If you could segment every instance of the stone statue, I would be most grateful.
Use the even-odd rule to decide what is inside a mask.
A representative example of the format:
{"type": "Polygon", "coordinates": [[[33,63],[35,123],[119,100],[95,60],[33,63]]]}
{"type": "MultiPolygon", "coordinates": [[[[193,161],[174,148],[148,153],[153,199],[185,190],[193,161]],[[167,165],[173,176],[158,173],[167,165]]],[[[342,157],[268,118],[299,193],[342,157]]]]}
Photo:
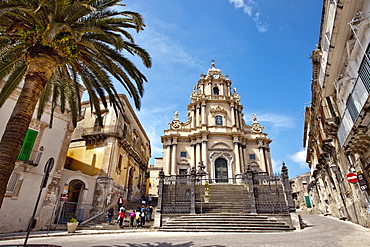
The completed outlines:
{"type": "Polygon", "coordinates": [[[253,114],[252,117],[253,122],[256,123],[257,123],[257,118],[256,114],[253,114]]]}

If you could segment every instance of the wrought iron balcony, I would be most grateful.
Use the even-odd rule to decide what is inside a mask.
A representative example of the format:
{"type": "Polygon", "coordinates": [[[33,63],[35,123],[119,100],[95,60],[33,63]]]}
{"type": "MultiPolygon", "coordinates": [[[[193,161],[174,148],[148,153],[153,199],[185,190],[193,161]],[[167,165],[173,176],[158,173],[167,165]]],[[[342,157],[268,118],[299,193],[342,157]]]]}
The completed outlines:
{"type": "Polygon", "coordinates": [[[122,128],[119,127],[114,125],[109,125],[102,127],[98,126],[89,128],[84,128],[82,131],[82,137],[93,136],[99,135],[102,136],[123,136],[123,132],[122,128]]]}
{"type": "Polygon", "coordinates": [[[35,167],[38,166],[39,163],[42,155],[42,152],[35,150],[31,150],[26,148],[22,148],[17,158],[18,161],[23,161],[23,163],[28,164],[35,167]]]}

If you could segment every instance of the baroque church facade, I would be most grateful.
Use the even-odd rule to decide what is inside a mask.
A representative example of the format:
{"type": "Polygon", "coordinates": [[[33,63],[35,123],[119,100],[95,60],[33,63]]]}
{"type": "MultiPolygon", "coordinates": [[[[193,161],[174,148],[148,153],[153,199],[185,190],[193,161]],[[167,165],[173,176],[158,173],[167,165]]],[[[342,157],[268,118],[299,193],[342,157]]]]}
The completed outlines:
{"type": "Polygon", "coordinates": [[[205,75],[201,74],[198,84],[194,86],[190,96],[191,101],[188,107],[188,118],[186,122],[179,122],[178,112],[174,113],[173,121],[169,123],[169,127],[161,138],[164,151],[162,161],[165,175],[174,175],[189,174],[192,168],[202,165],[210,182],[224,183],[236,181],[228,178],[237,178],[248,169],[273,175],[269,144],[273,141],[263,132],[264,127],[260,126],[255,115],[252,116],[253,123],[248,126],[243,118],[243,107],[240,102],[240,97],[236,89],[231,88],[232,83],[227,74],[223,75],[220,69],[216,68],[213,62],[212,66],[205,75]]]}

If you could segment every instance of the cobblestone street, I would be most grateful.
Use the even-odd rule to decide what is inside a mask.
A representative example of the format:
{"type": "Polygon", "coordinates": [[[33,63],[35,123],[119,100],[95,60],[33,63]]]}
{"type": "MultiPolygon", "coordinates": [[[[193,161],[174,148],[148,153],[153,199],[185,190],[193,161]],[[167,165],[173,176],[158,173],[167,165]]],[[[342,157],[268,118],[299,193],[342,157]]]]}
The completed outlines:
{"type": "MultiPolygon", "coordinates": [[[[65,247],[77,247],[81,246],[102,247],[108,247],[112,246],[121,247],[157,247],[162,246],[167,247],[171,246],[182,247],[198,246],[209,247],[221,247],[225,246],[229,247],[252,246],[300,246],[307,247],[312,246],[339,247],[352,246],[361,247],[369,246],[370,240],[370,229],[364,228],[350,222],[345,222],[334,218],[314,215],[310,216],[302,216],[303,220],[306,225],[305,229],[299,231],[283,233],[210,233],[178,233],[174,232],[170,233],[145,231],[141,232],[130,232],[126,231],[114,232],[106,232],[95,230],[85,231],[77,231],[76,234],[69,234],[62,232],[58,235],[48,237],[34,238],[29,239],[28,244],[53,244],[65,247]]],[[[23,239],[19,238],[14,240],[0,241],[0,246],[19,244],[23,244],[23,239]]],[[[6,234],[1,234],[0,237],[3,240],[6,234]]]]}

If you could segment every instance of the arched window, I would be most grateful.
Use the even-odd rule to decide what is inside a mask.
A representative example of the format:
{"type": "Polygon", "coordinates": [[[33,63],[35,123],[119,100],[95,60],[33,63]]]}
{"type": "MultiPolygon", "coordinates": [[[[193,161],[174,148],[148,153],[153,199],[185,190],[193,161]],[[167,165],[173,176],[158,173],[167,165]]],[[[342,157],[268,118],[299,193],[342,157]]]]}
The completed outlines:
{"type": "Polygon", "coordinates": [[[213,95],[219,95],[219,91],[218,87],[214,87],[213,90],[213,95]]]}
{"type": "Polygon", "coordinates": [[[223,124],[222,120],[222,116],[216,116],[215,118],[215,122],[216,126],[222,126],[223,124]]]}

